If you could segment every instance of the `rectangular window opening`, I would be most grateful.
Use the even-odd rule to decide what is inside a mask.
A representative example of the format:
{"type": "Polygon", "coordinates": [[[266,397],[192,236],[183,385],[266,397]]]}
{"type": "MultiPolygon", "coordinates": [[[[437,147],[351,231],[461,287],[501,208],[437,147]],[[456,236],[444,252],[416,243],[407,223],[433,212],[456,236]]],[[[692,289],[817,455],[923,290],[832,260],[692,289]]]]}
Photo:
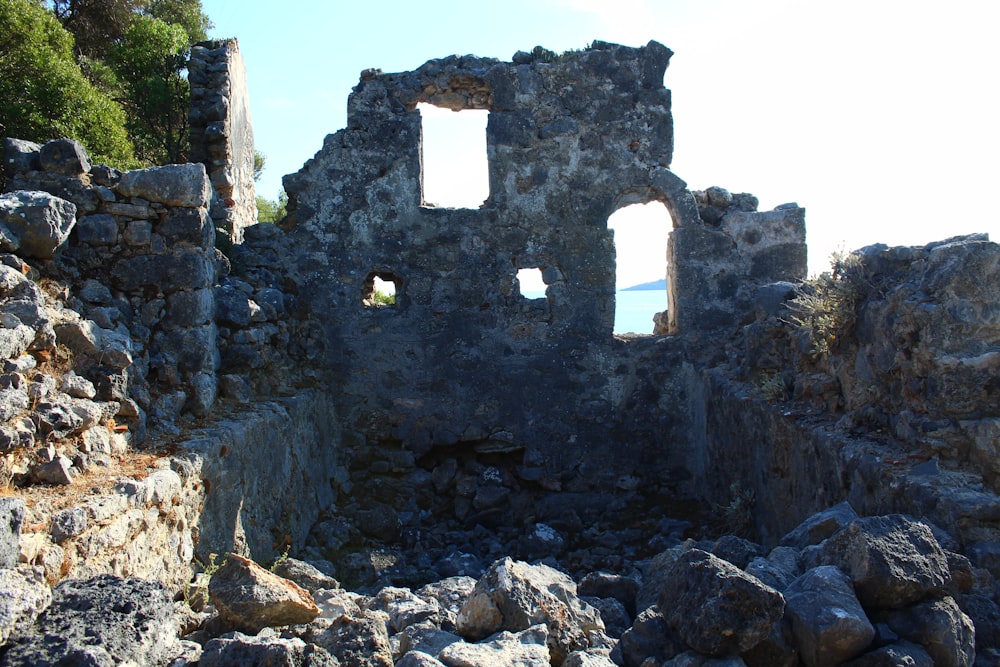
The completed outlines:
{"type": "Polygon", "coordinates": [[[486,137],[488,110],[465,109],[457,112],[421,102],[417,107],[421,115],[422,133],[422,205],[431,207],[478,208],[490,197],[486,137]]]}

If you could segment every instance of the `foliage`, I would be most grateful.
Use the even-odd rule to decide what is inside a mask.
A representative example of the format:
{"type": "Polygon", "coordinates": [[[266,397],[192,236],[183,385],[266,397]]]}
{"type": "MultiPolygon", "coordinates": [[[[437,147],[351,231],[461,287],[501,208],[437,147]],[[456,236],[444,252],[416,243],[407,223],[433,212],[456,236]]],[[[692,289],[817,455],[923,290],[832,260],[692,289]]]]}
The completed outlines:
{"type": "Polygon", "coordinates": [[[109,64],[123,83],[124,93],[123,103],[128,111],[127,127],[133,139],[137,155],[144,163],[157,164],[186,162],[189,148],[187,114],[189,95],[189,83],[181,74],[186,65],[189,46],[187,33],[180,25],[167,23],[151,16],[138,16],[133,20],[121,42],[112,47],[109,57],[109,64]]]}
{"type": "Polygon", "coordinates": [[[261,196],[256,196],[257,214],[257,218],[258,222],[275,223],[284,218],[287,214],[287,207],[288,197],[283,189],[279,191],[277,200],[270,200],[261,196]]]}
{"type": "Polygon", "coordinates": [[[203,12],[200,0],[148,0],[144,5],[144,11],[147,15],[161,20],[169,24],[179,25],[185,31],[189,45],[208,39],[207,31],[214,27],[207,15],[203,12]]]}
{"type": "Polygon", "coordinates": [[[34,0],[0,0],[0,61],[0,128],[5,135],[41,142],[60,137],[76,138],[87,147],[95,161],[126,167],[132,163],[134,152],[125,129],[125,114],[118,104],[87,80],[73,55],[74,38],[59,24],[54,15],[34,0]]]}
{"type": "Polygon", "coordinates": [[[52,12],[66,30],[74,36],[77,55],[101,60],[106,57],[111,46],[122,39],[135,14],[140,10],[139,0],[49,0],[52,12]]]}
{"type": "Polygon", "coordinates": [[[853,329],[856,319],[856,306],[864,292],[862,273],[863,268],[860,255],[837,252],[832,254],[831,270],[807,281],[798,289],[795,299],[789,304],[792,312],[791,322],[810,339],[813,358],[825,358],[853,329]]]}
{"type": "Polygon", "coordinates": [[[266,165],[266,155],[260,151],[255,149],[253,156],[253,179],[256,183],[261,178],[266,165]]]}
{"type": "Polygon", "coordinates": [[[761,374],[756,381],[755,386],[760,396],[765,400],[772,403],[781,401],[785,399],[786,389],[784,381],[780,374],[773,372],[761,374]]]}
{"type": "Polygon", "coordinates": [[[390,306],[395,305],[396,299],[394,294],[388,294],[380,290],[376,289],[373,292],[371,300],[376,307],[383,306],[390,306]]]}

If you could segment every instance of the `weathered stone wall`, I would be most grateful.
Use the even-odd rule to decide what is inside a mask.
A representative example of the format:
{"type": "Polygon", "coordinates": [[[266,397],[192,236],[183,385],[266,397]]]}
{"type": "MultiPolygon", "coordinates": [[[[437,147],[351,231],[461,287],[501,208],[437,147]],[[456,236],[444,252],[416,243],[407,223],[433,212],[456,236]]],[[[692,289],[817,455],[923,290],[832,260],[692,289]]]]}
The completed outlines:
{"type": "MultiPolygon", "coordinates": [[[[347,457],[368,462],[399,446],[418,462],[436,447],[462,446],[484,454],[506,452],[523,483],[543,489],[610,489],[623,477],[636,476],[655,488],[684,466],[692,423],[688,409],[685,340],[708,341],[714,330],[735,324],[762,283],[801,278],[805,271],[803,211],[795,206],[758,214],[753,198],[715,190],[700,202],[669,169],[673,140],[669,92],[662,85],[670,51],[655,42],[639,49],[599,43],[584,51],[556,55],[541,49],[517,54],[511,63],[468,56],[433,60],[411,73],[365,72],[350,99],[347,128],[327,138],[323,148],[299,173],[285,177],[290,213],[287,264],[325,348],[322,362],[346,430],[347,457]],[[674,228],[668,248],[670,303],[666,328],[679,337],[627,339],[613,337],[616,259],[607,217],[623,205],[661,200],[671,213],[674,228]],[[420,101],[454,109],[489,109],[486,137],[491,195],[479,209],[440,209],[423,201],[420,101]],[[515,277],[521,268],[540,268],[547,287],[543,300],[522,297],[515,277]],[[395,283],[396,305],[380,308],[370,299],[375,277],[395,283]],[[701,217],[699,207],[716,211],[716,217],[701,217]]],[[[365,464],[356,464],[358,479],[370,476],[365,464]]]]}
{"type": "Polygon", "coordinates": [[[217,196],[212,199],[211,216],[217,229],[235,243],[242,242],[244,228],[255,223],[257,217],[253,174],[254,166],[254,143],[245,67],[236,39],[203,42],[193,47],[188,65],[191,88],[190,119],[191,161],[204,164],[217,196]]]}

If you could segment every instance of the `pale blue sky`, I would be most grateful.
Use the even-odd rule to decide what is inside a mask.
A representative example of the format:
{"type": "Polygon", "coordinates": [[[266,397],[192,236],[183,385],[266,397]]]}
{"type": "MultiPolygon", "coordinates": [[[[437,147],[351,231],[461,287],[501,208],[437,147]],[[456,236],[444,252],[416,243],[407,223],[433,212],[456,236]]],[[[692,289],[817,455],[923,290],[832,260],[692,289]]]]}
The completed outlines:
{"type": "MultiPolygon", "coordinates": [[[[363,69],[377,67],[389,72],[414,69],[429,59],[467,53],[509,60],[514,52],[538,45],[557,51],[582,48],[595,39],[639,46],[654,38],[675,51],[664,82],[673,92],[675,135],[674,171],[695,190],[714,185],[759,196],[763,209],[794,200],[806,208],[811,271],[822,270],[837,247],[854,248],[871,243],[914,244],[982,230],[1000,241],[1000,218],[994,198],[1000,178],[1000,98],[995,83],[1000,64],[995,32],[1000,24],[1000,3],[990,0],[841,0],[835,3],[783,0],[558,0],[356,2],[292,0],[257,5],[242,0],[203,0],[204,9],[216,26],[213,37],[238,37],[247,67],[257,147],[268,156],[268,167],[258,193],[274,198],[284,174],[294,172],[321,147],[324,136],[345,126],[347,97],[363,69]]],[[[645,265],[619,245],[619,268],[645,265]]]]}

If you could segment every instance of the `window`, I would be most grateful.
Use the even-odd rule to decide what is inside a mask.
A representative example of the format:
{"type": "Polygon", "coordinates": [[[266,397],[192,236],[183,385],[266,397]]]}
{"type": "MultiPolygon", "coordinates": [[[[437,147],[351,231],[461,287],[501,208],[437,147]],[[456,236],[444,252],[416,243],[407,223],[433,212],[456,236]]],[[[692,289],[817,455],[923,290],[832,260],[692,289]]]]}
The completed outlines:
{"type": "Polygon", "coordinates": [[[664,204],[657,202],[622,207],[608,218],[608,227],[613,231],[616,256],[616,297],[614,333],[627,333],[650,334],[654,332],[654,315],[667,310],[667,238],[672,226],[671,217],[664,204]]]}
{"type": "Polygon", "coordinates": [[[520,295],[528,299],[545,298],[546,285],[543,279],[543,273],[541,268],[536,267],[534,268],[524,268],[518,269],[516,277],[520,295]]]}
{"type": "Polygon", "coordinates": [[[363,305],[368,308],[394,308],[397,304],[397,293],[401,280],[393,274],[388,272],[372,272],[367,277],[364,286],[363,305]]]}
{"type": "Polygon", "coordinates": [[[418,104],[422,126],[422,196],[424,205],[460,208],[479,208],[489,196],[488,164],[486,142],[486,129],[488,110],[464,110],[457,112],[427,104],[418,104]]]}

